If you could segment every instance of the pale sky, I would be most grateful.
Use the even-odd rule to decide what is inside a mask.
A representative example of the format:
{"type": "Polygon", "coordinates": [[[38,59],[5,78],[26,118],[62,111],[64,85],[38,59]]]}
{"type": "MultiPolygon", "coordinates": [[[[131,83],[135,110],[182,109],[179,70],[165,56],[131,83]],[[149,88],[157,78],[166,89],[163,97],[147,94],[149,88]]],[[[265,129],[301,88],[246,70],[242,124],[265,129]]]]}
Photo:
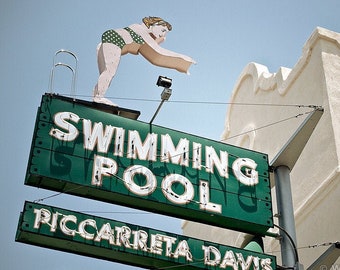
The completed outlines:
{"type": "MultiPolygon", "coordinates": [[[[173,27],[162,47],[190,56],[196,60],[197,65],[191,67],[189,75],[151,65],[142,56],[128,55],[123,56],[117,73],[107,94],[119,106],[141,111],[140,121],[149,122],[158,107],[161,91],[156,85],[158,75],[173,78],[172,95],[169,102],[165,103],[154,121],[158,125],[213,139],[218,141],[223,130],[228,101],[239,74],[250,61],[267,66],[270,72],[276,72],[281,66],[293,68],[301,55],[303,45],[317,26],[340,33],[340,6],[337,0],[268,1],[184,0],[162,1],[118,1],[106,0],[86,1],[0,0],[0,48],[1,116],[1,151],[2,186],[0,190],[2,247],[0,254],[0,269],[50,270],[59,269],[140,269],[135,267],[89,258],[14,242],[19,215],[25,200],[32,201],[54,195],[51,191],[25,186],[24,180],[37,109],[43,94],[49,91],[49,78],[55,52],[60,49],[72,50],[79,58],[76,88],[77,98],[89,100],[98,76],[95,50],[102,33],[109,29],[122,28],[141,21],[144,16],[158,16],[170,22],[173,27]]],[[[42,201],[42,203],[77,211],[110,212],[97,215],[126,222],[181,234],[181,221],[170,217],[165,217],[63,194],[42,201]]],[[[70,74],[61,72],[55,78],[53,92],[63,95],[70,95],[70,74]]]]}

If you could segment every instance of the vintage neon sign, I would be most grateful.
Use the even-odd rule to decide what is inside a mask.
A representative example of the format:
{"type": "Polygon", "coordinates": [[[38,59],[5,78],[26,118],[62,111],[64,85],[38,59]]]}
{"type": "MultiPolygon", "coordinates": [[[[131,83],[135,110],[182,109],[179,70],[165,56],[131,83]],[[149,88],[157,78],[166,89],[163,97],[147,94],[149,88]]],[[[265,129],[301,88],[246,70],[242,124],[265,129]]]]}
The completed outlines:
{"type": "Polygon", "coordinates": [[[268,160],[266,155],[184,133],[102,112],[67,99],[51,95],[45,95],[39,110],[27,174],[25,183],[27,184],[124,205],[232,229],[259,234],[264,234],[272,225],[272,218],[268,160]],[[76,185],[84,189],[73,189],[76,185]]]}
{"type": "Polygon", "coordinates": [[[20,218],[16,237],[16,241],[99,258],[134,265],[151,268],[169,267],[179,265],[188,269],[223,269],[230,267],[236,270],[240,269],[269,270],[276,269],[276,258],[272,256],[221,245],[147,228],[72,211],[34,203],[26,202],[20,218]]]}
{"type": "MultiPolygon", "coordinates": [[[[176,148],[169,134],[161,134],[161,146],[159,151],[157,148],[158,135],[154,133],[148,133],[146,138],[143,143],[140,134],[137,130],[129,130],[127,131],[123,128],[110,125],[103,126],[101,122],[93,122],[89,119],[82,119],[83,124],[82,128],[83,132],[84,149],[92,151],[96,148],[98,153],[108,154],[110,143],[112,143],[113,134],[115,133],[113,155],[121,157],[124,155],[124,142],[126,138],[127,140],[128,149],[125,156],[130,159],[148,160],[154,162],[158,159],[163,162],[169,162],[187,167],[189,166],[189,158],[190,144],[189,140],[185,138],[181,138],[176,148]],[[156,156],[160,150],[160,156],[156,156]],[[127,138],[123,136],[128,133],[127,138]]],[[[218,156],[214,148],[210,146],[205,146],[206,158],[206,164],[202,165],[201,144],[193,142],[192,157],[192,168],[200,170],[203,166],[208,173],[213,173],[216,167],[220,176],[228,179],[228,152],[224,151],[220,151],[220,156],[218,156]]],[[[54,115],[54,123],[58,128],[51,128],[49,135],[61,141],[68,142],[74,141],[80,135],[80,131],[72,123],[78,123],[80,118],[76,113],[65,112],[59,112],[54,115]]],[[[257,164],[253,160],[246,158],[237,158],[233,163],[232,168],[236,179],[245,185],[250,186],[258,184],[258,174],[256,170],[257,164]],[[246,173],[242,173],[242,168],[247,168],[246,173]]],[[[97,156],[100,164],[105,163],[110,163],[111,172],[117,171],[117,165],[114,159],[103,158],[97,156]]],[[[96,176],[101,178],[101,174],[96,176]]]]}
{"type": "MultiPolygon", "coordinates": [[[[94,123],[89,119],[82,119],[83,125],[83,133],[84,149],[93,151],[96,146],[98,152],[107,155],[114,131],[116,133],[114,145],[113,155],[122,157],[124,153],[124,139],[128,140],[128,149],[125,156],[130,159],[146,160],[154,162],[157,160],[157,152],[161,152],[159,156],[160,161],[165,162],[169,162],[183,166],[188,167],[189,163],[188,152],[190,148],[189,141],[185,138],[181,138],[176,149],[169,134],[161,135],[161,147],[159,151],[156,149],[158,135],[154,133],[148,133],[143,143],[138,130],[131,130],[127,131],[119,126],[119,128],[109,125],[104,127],[102,123],[94,123]],[[128,133],[127,139],[122,135],[128,133]]],[[[157,187],[157,181],[155,176],[151,170],[144,166],[138,165],[132,165],[125,170],[122,178],[127,189],[133,193],[140,196],[147,196],[153,193],[157,187]],[[146,182],[142,187],[134,182],[134,176],[139,174],[145,177],[146,182]]],[[[161,189],[165,197],[172,202],[176,204],[187,204],[194,198],[194,188],[191,182],[185,177],[179,174],[169,174],[162,180],[161,189]],[[180,183],[184,188],[184,192],[180,195],[174,192],[171,188],[174,183],[180,183]]],[[[228,178],[228,153],[222,150],[219,157],[213,147],[206,146],[206,164],[202,166],[201,148],[200,144],[193,142],[194,147],[192,155],[193,155],[192,168],[200,170],[203,166],[208,173],[213,173],[215,167],[221,177],[228,178]]],[[[54,117],[54,124],[59,128],[51,128],[49,135],[61,141],[69,142],[74,140],[80,135],[80,131],[71,123],[78,123],[80,118],[77,114],[70,112],[58,112],[54,117]]],[[[232,165],[232,169],[236,179],[245,185],[252,186],[258,184],[258,172],[255,170],[257,165],[253,160],[245,158],[237,158],[232,165]],[[246,172],[241,172],[244,167],[246,172]]],[[[103,156],[94,155],[93,170],[91,185],[102,186],[103,176],[117,176],[118,167],[117,163],[114,159],[103,156]]],[[[209,193],[209,182],[205,181],[200,181],[199,187],[200,199],[200,208],[208,211],[221,213],[221,205],[212,203],[207,200],[209,193]]]]}

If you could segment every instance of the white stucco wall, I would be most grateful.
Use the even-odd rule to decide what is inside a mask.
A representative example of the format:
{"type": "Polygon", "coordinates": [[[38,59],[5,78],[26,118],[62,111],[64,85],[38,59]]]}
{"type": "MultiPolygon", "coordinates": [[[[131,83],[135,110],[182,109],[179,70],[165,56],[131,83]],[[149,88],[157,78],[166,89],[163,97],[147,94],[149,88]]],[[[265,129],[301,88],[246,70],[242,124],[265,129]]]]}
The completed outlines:
{"type": "MultiPolygon", "coordinates": [[[[314,105],[324,107],[324,112],[311,137],[291,173],[291,178],[298,247],[303,247],[326,242],[334,242],[340,240],[340,162],[340,34],[321,28],[317,28],[306,43],[303,49],[301,58],[292,69],[281,68],[275,73],[270,73],[265,66],[254,63],[247,64],[236,83],[230,100],[231,104],[228,108],[222,138],[225,142],[269,154],[269,161],[273,158],[303,121],[313,107],[285,106],[289,105],[314,105]],[[237,105],[241,103],[250,104],[264,104],[262,105],[237,105]]],[[[245,239],[246,235],[190,222],[183,222],[183,228],[184,234],[234,246],[240,246],[245,239]]],[[[306,268],[318,258],[327,247],[303,248],[299,249],[300,260],[306,268]]],[[[279,241],[266,238],[266,253],[272,253],[278,257],[280,263],[279,241]]],[[[275,194],[273,189],[274,213],[276,213],[275,194]]],[[[274,218],[274,223],[279,223],[274,218]]]]}

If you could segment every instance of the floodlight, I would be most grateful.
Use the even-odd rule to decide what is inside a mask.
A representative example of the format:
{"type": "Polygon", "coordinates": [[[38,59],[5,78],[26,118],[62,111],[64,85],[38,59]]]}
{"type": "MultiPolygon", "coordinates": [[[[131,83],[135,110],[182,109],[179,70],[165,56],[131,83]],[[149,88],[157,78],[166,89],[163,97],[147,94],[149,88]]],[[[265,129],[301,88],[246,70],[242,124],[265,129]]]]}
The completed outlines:
{"type": "Polygon", "coordinates": [[[162,76],[159,76],[156,85],[157,83],[157,87],[158,86],[166,88],[170,88],[172,84],[172,79],[162,76]]]}

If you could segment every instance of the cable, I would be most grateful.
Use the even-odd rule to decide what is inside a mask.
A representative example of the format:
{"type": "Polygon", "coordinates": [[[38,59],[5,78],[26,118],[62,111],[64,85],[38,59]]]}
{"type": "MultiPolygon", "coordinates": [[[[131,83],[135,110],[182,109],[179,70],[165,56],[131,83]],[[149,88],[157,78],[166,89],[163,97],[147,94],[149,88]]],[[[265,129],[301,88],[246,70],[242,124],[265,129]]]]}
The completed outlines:
{"type": "Polygon", "coordinates": [[[296,245],[295,244],[292,238],[286,230],[280,226],[276,224],[273,224],[274,226],[278,228],[283,232],[285,233],[285,234],[288,238],[289,239],[292,246],[293,247],[295,256],[296,262],[299,262],[299,258],[296,245]]]}
{"type": "Polygon", "coordinates": [[[323,247],[328,246],[339,243],[340,242],[325,242],[325,243],[310,245],[302,247],[297,248],[299,249],[303,249],[312,248],[323,247]]]}
{"type": "Polygon", "coordinates": [[[63,194],[66,194],[71,191],[79,189],[84,188],[84,186],[77,186],[77,187],[64,191],[59,192],[49,196],[43,198],[37,199],[32,202],[37,203],[38,203],[51,198],[56,197],[63,194]]]}
{"type": "MultiPolygon", "coordinates": [[[[230,102],[208,101],[202,101],[182,100],[170,100],[166,101],[169,103],[190,104],[196,104],[217,105],[230,105],[251,106],[261,106],[282,107],[288,107],[307,108],[317,108],[321,107],[317,105],[293,104],[279,104],[257,103],[246,103],[230,102]]],[[[109,96],[106,98],[111,99],[124,100],[133,101],[154,102],[158,102],[161,100],[155,99],[136,98],[120,97],[109,96]]],[[[93,96],[85,95],[75,95],[71,97],[77,96],[75,97],[83,97],[90,98],[93,96]]],[[[60,94],[66,96],[71,96],[68,94],[60,94]]]]}
{"type": "Polygon", "coordinates": [[[294,116],[289,117],[275,122],[265,125],[261,127],[244,132],[227,138],[220,141],[226,141],[233,138],[244,135],[245,134],[259,130],[265,128],[281,123],[292,119],[297,118],[306,114],[309,114],[315,111],[315,110],[307,112],[298,114],[294,116]]]}

